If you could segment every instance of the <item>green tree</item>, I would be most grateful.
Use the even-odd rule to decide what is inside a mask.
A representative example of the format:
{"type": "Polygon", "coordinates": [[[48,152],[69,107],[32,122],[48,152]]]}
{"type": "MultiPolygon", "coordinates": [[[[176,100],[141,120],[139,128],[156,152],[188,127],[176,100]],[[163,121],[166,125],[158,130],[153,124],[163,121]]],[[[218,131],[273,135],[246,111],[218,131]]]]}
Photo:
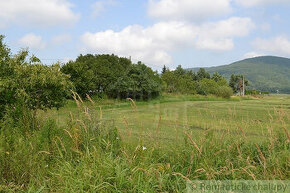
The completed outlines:
{"type": "Polygon", "coordinates": [[[12,71],[11,65],[10,63],[10,59],[11,55],[10,50],[3,41],[4,41],[4,36],[2,35],[0,35],[0,78],[2,79],[6,77],[11,75],[12,71]]]}
{"type": "Polygon", "coordinates": [[[224,77],[217,72],[214,72],[211,78],[212,79],[216,82],[218,82],[226,78],[224,78],[224,77]]]}
{"type": "Polygon", "coordinates": [[[163,74],[169,71],[169,69],[164,65],[162,69],[161,74],[163,74]]]}
{"type": "Polygon", "coordinates": [[[23,50],[11,57],[10,51],[2,41],[3,37],[0,42],[1,58],[1,66],[0,87],[0,106],[2,110],[0,116],[5,115],[3,110],[7,107],[12,107],[18,104],[20,104],[31,110],[52,108],[54,107],[58,108],[64,105],[66,98],[71,94],[72,85],[67,76],[60,72],[60,66],[56,64],[52,66],[46,66],[40,63],[38,58],[34,56],[28,57],[28,50],[23,50]]]}
{"type": "Polygon", "coordinates": [[[116,82],[119,77],[123,76],[126,71],[132,64],[130,60],[126,58],[120,58],[114,55],[96,55],[89,54],[85,55],[80,55],[75,61],[71,61],[64,65],[61,70],[64,73],[70,75],[70,80],[74,83],[77,93],[84,97],[86,94],[95,95],[102,94],[106,94],[108,88],[112,83],[116,82]]]}
{"type": "Polygon", "coordinates": [[[174,74],[176,74],[178,76],[184,76],[186,74],[186,70],[181,67],[181,65],[177,65],[179,66],[175,69],[174,74]]]}
{"type": "Polygon", "coordinates": [[[207,72],[206,72],[204,68],[200,68],[197,73],[197,80],[199,81],[205,78],[208,79],[210,79],[210,74],[207,72]]]}
{"type": "MultiPolygon", "coordinates": [[[[242,87],[243,83],[242,81],[244,76],[242,75],[238,75],[232,74],[230,78],[229,85],[233,90],[235,94],[236,93],[240,91],[241,92],[242,87]]],[[[245,86],[248,86],[249,85],[249,81],[245,79],[244,82],[245,80],[245,86]]]]}
{"type": "Polygon", "coordinates": [[[196,82],[194,81],[195,75],[192,71],[187,72],[186,70],[185,70],[179,65],[176,69],[175,71],[169,71],[163,74],[162,75],[162,79],[164,87],[164,91],[171,93],[178,92],[176,93],[189,94],[196,94],[196,82]]]}
{"type": "Polygon", "coordinates": [[[110,86],[108,90],[108,94],[110,97],[117,98],[125,98],[142,99],[146,100],[159,96],[162,88],[161,87],[161,80],[157,72],[155,72],[150,68],[140,62],[137,63],[130,66],[124,74],[123,76],[119,77],[115,83],[110,86]]]}

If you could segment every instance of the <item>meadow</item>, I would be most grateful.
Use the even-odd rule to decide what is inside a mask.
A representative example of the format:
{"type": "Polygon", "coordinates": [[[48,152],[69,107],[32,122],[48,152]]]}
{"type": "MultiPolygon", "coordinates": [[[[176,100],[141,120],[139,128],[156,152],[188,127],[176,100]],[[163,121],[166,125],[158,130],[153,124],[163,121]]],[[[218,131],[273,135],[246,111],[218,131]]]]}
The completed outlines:
{"type": "MultiPolygon", "coordinates": [[[[269,135],[269,130],[276,132],[282,131],[290,126],[290,95],[275,95],[257,98],[251,97],[233,97],[230,99],[223,99],[212,96],[206,97],[202,96],[167,94],[163,94],[163,96],[150,101],[138,101],[133,103],[129,100],[113,100],[107,99],[99,100],[95,100],[93,107],[90,101],[86,101],[84,105],[100,114],[101,109],[103,121],[109,122],[119,129],[120,133],[127,137],[132,135],[131,140],[144,135],[144,141],[155,135],[158,129],[160,142],[168,143],[172,144],[172,139],[176,142],[183,139],[184,131],[192,132],[197,137],[206,130],[212,130],[218,133],[223,133],[234,134],[236,138],[247,136],[249,142],[250,139],[259,140],[267,139],[269,135]]],[[[58,111],[49,111],[43,114],[56,120],[57,124],[61,126],[66,124],[68,118],[70,113],[77,113],[79,110],[75,101],[69,101],[68,105],[58,111]]]]}
{"type": "Polygon", "coordinates": [[[82,99],[75,95],[75,101],[70,100],[66,106],[58,110],[39,111],[37,123],[30,123],[29,114],[24,114],[22,119],[16,122],[12,119],[5,122],[1,125],[0,146],[0,191],[7,192],[184,192],[192,180],[289,180],[289,158],[290,95],[275,95],[260,97],[232,97],[228,100],[211,96],[175,95],[165,94],[159,98],[149,101],[118,100],[106,99],[82,99]]]}

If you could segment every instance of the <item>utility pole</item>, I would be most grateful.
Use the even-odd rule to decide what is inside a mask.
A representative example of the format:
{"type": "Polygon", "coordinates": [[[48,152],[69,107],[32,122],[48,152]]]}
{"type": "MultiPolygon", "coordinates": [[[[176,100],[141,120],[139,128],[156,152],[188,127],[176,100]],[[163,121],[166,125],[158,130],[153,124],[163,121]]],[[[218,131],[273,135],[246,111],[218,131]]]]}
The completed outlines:
{"type": "Polygon", "coordinates": [[[242,79],[239,79],[239,83],[240,91],[240,96],[242,96],[242,79]]]}
{"type": "Polygon", "coordinates": [[[245,79],[243,74],[243,96],[245,96],[245,79]]]}

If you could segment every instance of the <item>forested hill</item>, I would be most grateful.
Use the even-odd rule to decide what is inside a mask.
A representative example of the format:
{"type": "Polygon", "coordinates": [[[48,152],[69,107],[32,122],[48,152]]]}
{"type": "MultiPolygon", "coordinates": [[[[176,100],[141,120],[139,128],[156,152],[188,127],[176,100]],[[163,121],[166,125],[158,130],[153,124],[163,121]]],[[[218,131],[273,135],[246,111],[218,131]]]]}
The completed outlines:
{"type": "MultiPolygon", "coordinates": [[[[262,56],[260,57],[250,58],[227,65],[206,68],[206,72],[207,71],[211,73],[217,72],[228,78],[233,74],[243,74],[249,80],[251,89],[263,90],[264,91],[276,92],[278,89],[280,93],[290,93],[290,59],[286,58],[271,56],[262,56]]],[[[196,71],[200,68],[188,69],[196,71]]]]}

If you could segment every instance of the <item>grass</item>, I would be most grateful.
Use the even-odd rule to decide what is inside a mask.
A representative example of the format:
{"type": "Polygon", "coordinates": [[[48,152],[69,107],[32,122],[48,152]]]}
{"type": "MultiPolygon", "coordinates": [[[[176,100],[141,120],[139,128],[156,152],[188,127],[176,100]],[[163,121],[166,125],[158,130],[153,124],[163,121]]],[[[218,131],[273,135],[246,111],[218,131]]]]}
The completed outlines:
{"type": "Polygon", "coordinates": [[[289,180],[289,151],[290,97],[286,95],[244,99],[236,98],[225,100],[212,97],[166,95],[161,98],[146,102],[137,101],[136,106],[130,101],[103,100],[99,101],[95,100],[94,104],[78,101],[79,107],[72,100],[63,108],[58,111],[39,112],[39,119],[31,124],[29,114],[24,112],[19,120],[7,119],[0,124],[0,192],[173,192],[186,192],[186,184],[192,180],[236,180],[240,179],[251,180],[289,180]]]}
{"type": "MultiPolygon", "coordinates": [[[[234,97],[228,100],[223,98],[183,95],[167,95],[160,98],[147,102],[142,101],[136,102],[137,108],[132,108],[130,101],[106,100],[99,101],[95,104],[97,108],[101,107],[103,114],[103,119],[114,122],[114,125],[122,131],[132,130],[132,135],[139,136],[140,134],[149,136],[153,135],[159,123],[160,137],[166,143],[178,139],[182,140],[184,135],[183,131],[186,130],[198,134],[204,130],[212,129],[220,133],[227,131],[240,137],[245,135],[250,139],[257,140],[257,135],[259,140],[267,139],[269,127],[278,130],[283,130],[284,127],[289,128],[290,124],[289,110],[290,106],[290,99],[289,95],[273,96],[269,96],[262,98],[244,98],[234,97]]],[[[74,101],[70,101],[68,105],[59,111],[50,111],[44,115],[57,120],[58,125],[65,125],[70,112],[74,113],[79,111],[74,101]]],[[[90,102],[86,102],[86,106],[90,106],[90,102]]]]}

